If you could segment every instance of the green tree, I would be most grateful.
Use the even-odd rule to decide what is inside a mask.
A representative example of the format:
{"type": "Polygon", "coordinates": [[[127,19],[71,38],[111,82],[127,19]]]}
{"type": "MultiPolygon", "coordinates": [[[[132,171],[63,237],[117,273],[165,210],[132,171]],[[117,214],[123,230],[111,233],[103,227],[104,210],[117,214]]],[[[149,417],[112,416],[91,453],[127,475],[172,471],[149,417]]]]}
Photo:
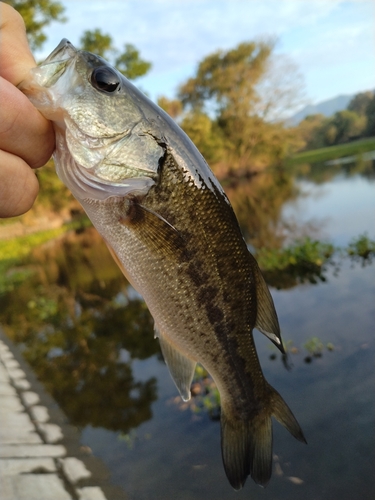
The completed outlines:
{"type": "Polygon", "coordinates": [[[375,134],[375,94],[374,94],[366,109],[366,113],[367,123],[365,133],[365,135],[370,136],[374,136],[375,134]]]}
{"type": "Polygon", "coordinates": [[[124,51],[116,57],[115,62],[115,66],[129,79],[133,80],[137,78],[146,74],[151,68],[151,63],[141,59],[139,51],[135,47],[133,44],[127,43],[124,47],[124,51]]]}
{"type": "Polygon", "coordinates": [[[21,14],[25,22],[27,34],[30,46],[32,50],[40,49],[47,38],[43,31],[52,21],[63,22],[67,21],[63,15],[65,8],[60,2],[52,0],[5,0],[5,3],[10,5],[21,14]]]}
{"type": "Polygon", "coordinates": [[[302,120],[297,127],[296,130],[301,139],[304,143],[303,149],[307,150],[320,148],[325,145],[325,129],[326,125],[329,120],[322,114],[315,114],[313,115],[309,115],[302,120]]]}
{"type": "Polygon", "coordinates": [[[110,53],[114,51],[112,44],[112,40],[111,36],[107,34],[103,34],[100,29],[95,29],[93,30],[86,30],[83,34],[80,39],[80,44],[83,50],[94,53],[104,58],[109,57],[110,53]]]}
{"type": "Polygon", "coordinates": [[[352,138],[361,135],[365,129],[367,120],[365,116],[359,116],[355,111],[344,110],[335,113],[333,117],[327,123],[324,130],[324,141],[327,146],[346,142],[352,138]]]}
{"type": "Polygon", "coordinates": [[[222,136],[222,132],[215,121],[211,120],[208,115],[201,111],[197,110],[192,110],[185,115],[180,124],[182,129],[183,129],[194,143],[209,164],[214,164],[222,160],[225,154],[225,137],[222,136]]]}
{"type": "Polygon", "coordinates": [[[124,47],[124,51],[120,53],[114,46],[112,38],[109,34],[102,33],[100,29],[86,30],[79,41],[82,49],[96,54],[108,60],[125,76],[129,79],[135,79],[147,73],[151,67],[151,63],[142,59],[139,52],[134,45],[127,43],[124,47]]]}
{"type": "Polygon", "coordinates": [[[370,102],[373,98],[374,97],[374,93],[370,91],[366,91],[368,92],[364,92],[356,94],[350,102],[347,108],[350,111],[352,111],[356,113],[361,116],[362,116],[366,115],[366,111],[368,106],[370,102]]]}

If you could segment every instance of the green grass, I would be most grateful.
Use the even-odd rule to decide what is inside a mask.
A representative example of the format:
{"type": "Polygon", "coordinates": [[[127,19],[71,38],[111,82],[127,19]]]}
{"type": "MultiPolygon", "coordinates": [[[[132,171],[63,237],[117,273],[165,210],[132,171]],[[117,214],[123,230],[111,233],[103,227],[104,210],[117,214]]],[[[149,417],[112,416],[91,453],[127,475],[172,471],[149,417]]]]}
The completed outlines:
{"type": "Polygon", "coordinates": [[[316,163],[342,157],[365,153],[365,152],[375,150],[375,137],[368,138],[339,145],[322,148],[310,151],[306,151],[295,155],[288,160],[288,164],[312,163],[316,163]]]}

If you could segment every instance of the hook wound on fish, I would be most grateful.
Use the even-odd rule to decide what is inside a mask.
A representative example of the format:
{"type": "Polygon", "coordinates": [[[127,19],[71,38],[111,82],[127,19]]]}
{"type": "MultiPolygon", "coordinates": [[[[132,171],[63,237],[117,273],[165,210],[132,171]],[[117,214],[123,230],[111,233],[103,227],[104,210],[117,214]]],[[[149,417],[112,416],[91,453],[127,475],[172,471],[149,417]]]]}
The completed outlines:
{"type": "Polygon", "coordinates": [[[142,295],[155,321],[156,331],[168,368],[183,399],[188,400],[196,362],[201,363],[214,379],[220,393],[222,457],[226,474],[232,487],[240,490],[249,475],[260,485],[268,485],[272,471],[272,415],[299,441],[305,441],[301,428],[285,401],[266,381],[259,362],[253,338],[253,329],[257,328],[284,353],[277,316],[272,298],[256,261],[248,250],[232,208],[222,188],[196,147],[172,119],[138,90],[119,72],[100,57],[77,49],[64,39],[43,64],[33,70],[20,87],[42,114],[53,122],[56,135],[56,149],[54,156],[57,173],[80,203],[108,246],[117,263],[134,288],[142,295]]]}

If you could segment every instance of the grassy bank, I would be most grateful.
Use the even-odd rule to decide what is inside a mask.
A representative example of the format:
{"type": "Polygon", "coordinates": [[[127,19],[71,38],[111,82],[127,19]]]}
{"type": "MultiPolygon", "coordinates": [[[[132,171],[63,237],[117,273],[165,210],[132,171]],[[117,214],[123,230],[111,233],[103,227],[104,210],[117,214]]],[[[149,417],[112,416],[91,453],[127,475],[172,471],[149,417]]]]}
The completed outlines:
{"type": "Polygon", "coordinates": [[[327,147],[305,152],[299,153],[290,158],[287,163],[291,165],[303,163],[316,163],[346,156],[356,155],[370,151],[375,150],[375,137],[368,138],[339,145],[327,147]]]}
{"type": "Polygon", "coordinates": [[[4,271],[10,266],[24,258],[28,255],[33,248],[37,247],[46,242],[55,239],[68,231],[82,228],[92,224],[86,217],[79,220],[73,221],[58,228],[51,229],[37,232],[27,235],[0,241],[0,270],[4,271]]]}

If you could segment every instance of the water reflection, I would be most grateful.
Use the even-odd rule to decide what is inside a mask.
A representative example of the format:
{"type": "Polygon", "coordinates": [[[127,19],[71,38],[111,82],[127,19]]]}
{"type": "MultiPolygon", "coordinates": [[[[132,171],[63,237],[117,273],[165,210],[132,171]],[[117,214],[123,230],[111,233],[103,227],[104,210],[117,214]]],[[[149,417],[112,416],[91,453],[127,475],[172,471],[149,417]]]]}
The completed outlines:
{"type": "Polygon", "coordinates": [[[133,378],[131,360],[147,358],[159,352],[158,342],[152,340],[153,324],[149,313],[142,299],[131,291],[95,230],[91,228],[80,234],[70,233],[59,241],[48,245],[33,252],[28,264],[33,273],[29,279],[3,297],[1,319],[9,336],[22,344],[25,356],[69,418],[72,423],[78,426],[93,425],[126,432],[152,417],[151,406],[158,396],[155,377],[141,383],[133,378]],[[129,353],[128,359],[124,360],[123,351],[129,353]]]}

